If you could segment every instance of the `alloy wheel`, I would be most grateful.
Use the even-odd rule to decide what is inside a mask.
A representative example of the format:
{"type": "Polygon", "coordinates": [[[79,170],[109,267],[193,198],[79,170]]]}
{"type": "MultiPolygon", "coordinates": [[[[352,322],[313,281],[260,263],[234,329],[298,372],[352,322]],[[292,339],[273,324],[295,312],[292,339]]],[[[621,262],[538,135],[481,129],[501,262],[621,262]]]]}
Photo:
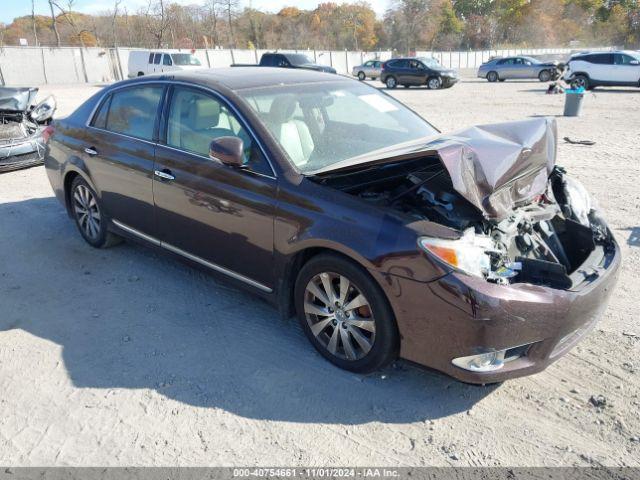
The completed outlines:
{"type": "Polygon", "coordinates": [[[98,239],[100,235],[101,225],[101,214],[95,196],[89,188],[82,184],[76,186],[73,195],[73,203],[74,211],[78,224],[86,236],[90,239],[94,241],[98,239]]]}
{"type": "Polygon", "coordinates": [[[487,75],[487,80],[490,82],[496,82],[498,79],[498,75],[497,73],[492,71],[487,75]]]}
{"type": "Polygon", "coordinates": [[[391,89],[395,88],[397,85],[396,79],[393,77],[388,77],[386,80],[386,86],[391,89]]]}
{"type": "Polygon", "coordinates": [[[440,79],[440,78],[435,77],[437,78],[433,78],[429,79],[428,84],[428,88],[433,90],[438,89],[441,87],[442,83],[440,79]]]}
{"type": "Polygon", "coordinates": [[[545,83],[551,80],[551,73],[547,70],[543,70],[539,75],[539,80],[544,83],[545,83]]]}
{"type": "Polygon", "coordinates": [[[575,77],[573,81],[571,83],[572,88],[576,89],[577,88],[587,88],[587,79],[583,76],[580,75],[575,77]]]}
{"type": "Polygon", "coordinates": [[[365,80],[365,76],[364,72],[359,72],[358,74],[358,78],[360,81],[364,81],[365,80]]]}
{"type": "Polygon", "coordinates": [[[350,361],[359,360],[367,355],[375,343],[376,325],[370,304],[359,288],[343,275],[330,272],[323,272],[314,276],[307,284],[304,295],[304,312],[307,323],[312,333],[323,347],[333,356],[350,361]]]}

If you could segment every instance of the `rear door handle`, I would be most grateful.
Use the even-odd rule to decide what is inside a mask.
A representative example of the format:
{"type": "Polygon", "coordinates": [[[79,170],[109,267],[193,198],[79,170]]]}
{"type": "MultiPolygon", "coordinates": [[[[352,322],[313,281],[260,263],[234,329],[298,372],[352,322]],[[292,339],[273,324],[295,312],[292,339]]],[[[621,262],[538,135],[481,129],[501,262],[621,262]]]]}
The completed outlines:
{"type": "Polygon", "coordinates": [[[160,170],[156,170],[154,171],[154,175],[164,180],[175,180],[175,176],[172,174],[170,170],[166,169],[165,169],[161,171],[160,170]]]}
{"type": "Polygon", "coordinates": [[[98,155],[98,153],[95,147],[88,147],[84,149],[84,152],[89,155],[94,156],[98,155]]]}

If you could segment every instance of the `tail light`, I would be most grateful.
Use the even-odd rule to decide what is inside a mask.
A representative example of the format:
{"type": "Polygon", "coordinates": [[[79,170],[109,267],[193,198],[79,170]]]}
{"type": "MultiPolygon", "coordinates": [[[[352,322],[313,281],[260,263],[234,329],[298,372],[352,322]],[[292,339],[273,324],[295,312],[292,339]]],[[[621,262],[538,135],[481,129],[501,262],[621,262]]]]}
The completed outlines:
{"type": "Polygon", "coordinates": [[[386,62],[385,62],[383,64],[382,62],[381,68],[383,72],[386,68],[386,62]]]}
{"type": "Polygon", "coordinates": [[[49,125],[43,130],[42,135],[43,139],[45,143],[48,143],[50,139],[53,135],[55,132],[55,128],[51,125],[49,125]]]}

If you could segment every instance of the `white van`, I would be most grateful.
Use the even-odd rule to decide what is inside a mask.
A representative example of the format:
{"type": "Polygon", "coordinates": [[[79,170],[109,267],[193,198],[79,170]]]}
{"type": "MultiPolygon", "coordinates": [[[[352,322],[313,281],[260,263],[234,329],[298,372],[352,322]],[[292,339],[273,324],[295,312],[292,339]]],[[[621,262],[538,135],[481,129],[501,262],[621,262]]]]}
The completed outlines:
{"type": "Polygon", "coordinates": [[[187,70],[203,68],[200,61],[191,53],[148,50],[134,50],[129,53],[128,66],[128,76],[131,78],[149,74],[181,70],[187,70]]]}

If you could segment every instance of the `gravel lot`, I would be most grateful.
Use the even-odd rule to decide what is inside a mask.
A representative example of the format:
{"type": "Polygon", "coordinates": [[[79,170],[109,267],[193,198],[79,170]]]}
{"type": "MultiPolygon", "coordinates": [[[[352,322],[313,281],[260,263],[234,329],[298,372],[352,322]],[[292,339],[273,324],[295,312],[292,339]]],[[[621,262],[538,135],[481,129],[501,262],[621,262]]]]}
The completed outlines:
{"type": "MultiPolygon", "coordinates": [[[[640,465],[640,330],[638,308],[640,281],[640,89],[600,89],[586,97],[582,118],[558,118],[561,137],[595,140],[595,147],[560,144],[558,162],[585,183],[605,211],[623,251],[624,263],[618,287],[602,321],[584,342],[542,374],[490,387],[474,387],[401,362],[378,374],[360,377],[334,368],[314,352],[295,322],[282,322],[275,311],[261,301],[188,266],[141,247],[125,244],[105,251],[87,247],[52,194],[42,167],[0,175],[0,360],[0,458],[5,465],[226,465],[461,466],[640,465]]],[[[562,113],[563,96],[546,96],[540,82],[487,83],[470,77],[450,90],[400,89],[392,93],[446,132],[469,125],[562,113]]],[[[99,89],[93,86],[42,88],[42,93],[55,93],[64,116],[99,89]]]]}

